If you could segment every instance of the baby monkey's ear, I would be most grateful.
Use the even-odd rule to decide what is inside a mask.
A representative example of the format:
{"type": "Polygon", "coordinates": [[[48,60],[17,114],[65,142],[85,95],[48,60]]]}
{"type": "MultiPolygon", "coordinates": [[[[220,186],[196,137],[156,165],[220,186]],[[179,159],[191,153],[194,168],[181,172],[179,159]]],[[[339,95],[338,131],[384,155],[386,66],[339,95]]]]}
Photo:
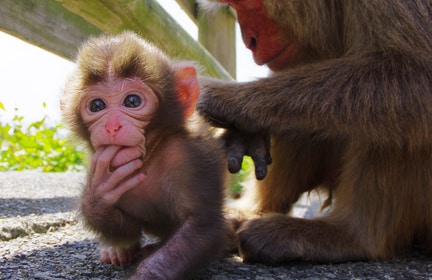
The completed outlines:
{"type": "Polygon", "coordinates": [[[175,73],[174,73],[176,93],[178,97],[179,102],[183,109],[185,119],[189,117],[193,114],[200,92],[200,88],[197,77],[197,73],[195,67],[191,66],[179,66],[175,68],[175,73]]]}

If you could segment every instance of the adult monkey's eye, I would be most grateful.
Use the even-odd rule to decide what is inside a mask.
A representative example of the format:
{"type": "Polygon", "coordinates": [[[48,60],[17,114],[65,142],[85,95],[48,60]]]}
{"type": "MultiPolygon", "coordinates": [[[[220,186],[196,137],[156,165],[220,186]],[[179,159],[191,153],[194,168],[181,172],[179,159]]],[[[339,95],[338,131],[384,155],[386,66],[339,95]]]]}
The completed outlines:
{"type": "Polygon", "coordinates": [[[102,110],[106,108],[106,106],[104,102],[100,99],[95,99],[91,101],[89,105],[89,110],[92,112],[97,112],[102,110]]]}
{"type": "Polygon", "coordinates": [[[142,104],[142,100],[138,95],[132,94],[126,97],[124,101],[124,106],[128,107],[129,108],[135,108],[141,105],[142,104]]]}

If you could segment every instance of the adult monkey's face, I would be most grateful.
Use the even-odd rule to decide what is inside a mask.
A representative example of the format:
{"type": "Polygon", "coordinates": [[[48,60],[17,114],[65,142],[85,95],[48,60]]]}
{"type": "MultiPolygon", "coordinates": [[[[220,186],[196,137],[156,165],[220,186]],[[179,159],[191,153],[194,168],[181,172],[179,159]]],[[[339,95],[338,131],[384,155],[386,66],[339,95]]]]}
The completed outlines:
{"type": "Polygon", "coordinates": [[[262,0],[222,0],[219,2],[228,4],[236,11],[239,24],[241,29],[243,41],[247,48],[252,51],[255,63],[259,65],[267,65],[272,71],[278,71],[288,67],[295,62],[298,51],[298,47],[294,39],[289,37],[282,27],[269,17],[267,10],[262,0]]]}

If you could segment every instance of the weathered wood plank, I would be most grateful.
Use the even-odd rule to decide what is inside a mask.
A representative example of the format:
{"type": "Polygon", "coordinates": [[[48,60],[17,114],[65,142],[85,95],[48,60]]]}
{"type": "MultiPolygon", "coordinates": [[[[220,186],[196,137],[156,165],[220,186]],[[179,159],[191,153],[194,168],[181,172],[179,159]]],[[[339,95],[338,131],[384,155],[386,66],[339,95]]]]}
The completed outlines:
{"type": "Polygon", "coordinates": [[[137,32],[160,47],[173,57],[198,61],[204,68],[206,74],[208,75],[230,79],[230,75],[224,69],[200,44],[193,40],[155,0],[94,0],[90,1],[80,0],[64,0],[60,1],[48,0],[27,0],[23,1],[7,0],[0,0],[0,30],[4,31],[68,59],[72,58],[81,42],[90,36],[101,33],[117,33],[127,29],[137,32]]]}
{"type": "Polygon", "coordinates": [[[71,12],[67,10],[56,1],[48,0],[44,0],[40,1],[36,0],[16,1],[12,0],[0,0],[0,30],[22,39],[65,58],[69,59],[73,58],[76,52],[77,46],[89,36],[101,33],[98,29],[71,12]]]}

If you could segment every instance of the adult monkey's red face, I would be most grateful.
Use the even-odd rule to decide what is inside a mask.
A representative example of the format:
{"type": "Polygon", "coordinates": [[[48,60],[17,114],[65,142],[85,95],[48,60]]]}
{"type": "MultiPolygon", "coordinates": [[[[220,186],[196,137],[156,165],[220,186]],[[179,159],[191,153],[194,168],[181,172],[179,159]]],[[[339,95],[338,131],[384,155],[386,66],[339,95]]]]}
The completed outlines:
{"type": "Polygon", "coordinates": [[[228,4],[236,11],[238,20],[241,30],[243,40],[247,48],[252,51],[255,63],[259,65],[267,65],[272,71],[280,71],[296,62],[298,47],[295,41],[287,35],[279,25],[274,20],[270,18],[264,5],[263,0],[221,0],[220,2],[228,4]]]}

